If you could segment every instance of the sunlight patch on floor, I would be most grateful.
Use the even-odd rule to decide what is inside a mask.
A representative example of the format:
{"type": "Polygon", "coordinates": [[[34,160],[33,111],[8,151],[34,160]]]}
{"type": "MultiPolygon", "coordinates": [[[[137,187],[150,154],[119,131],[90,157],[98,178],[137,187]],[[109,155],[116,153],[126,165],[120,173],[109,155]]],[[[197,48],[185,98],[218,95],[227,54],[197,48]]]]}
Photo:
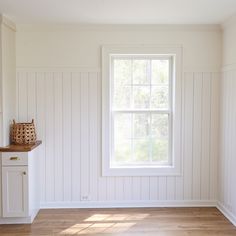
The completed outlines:
{"type": "Polygon", "coordinates": [[[135,220],[141,220],[150,215],[148,214],[95,214],[91,216],[84,220],[85,222],[89,222],[94,221],[92,222],[103,221],[114,221],[135,220]]]}
{"type": "Polygon", "coordinates": [[[135,222],[130,222],[128,223],[102,223],[80,224],[76,224],[60,232],[60,234],[65,235],[65,234],[69,235],[78,234],[78,235],[83,234],[88,234],[107,233],[118,233],[127,231],[130,228],[136,224],[135,222]]]}
{"type": "Polygon", "coordinates": [[[149,216],[149,214],[94,214],[83,220],[83,222],[74,225],[60,232],[60,234],[65,235],[65,234],[69,235],[78,234],[76,235],[83,234],[87,234],[108,233],[119,233],[124,232],[131,228],[132,227],[138,223],[136,221],[144,220],[143,219],[149,216]]]}

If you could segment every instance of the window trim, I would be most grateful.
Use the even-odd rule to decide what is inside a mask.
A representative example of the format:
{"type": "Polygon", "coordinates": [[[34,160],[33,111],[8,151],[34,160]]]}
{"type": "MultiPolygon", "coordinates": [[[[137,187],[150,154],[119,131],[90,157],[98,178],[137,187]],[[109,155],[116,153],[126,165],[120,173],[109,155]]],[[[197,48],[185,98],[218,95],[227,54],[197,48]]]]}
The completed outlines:
{"type": "Polygon", "coordinates": [[[126,45],[116,46],[111,45],[102,47],[102,175],[105,176],[170,176],[168,175],[176,176],[182,174],[181,141],[181,98],[182,76],[182,48],[180,45],[170,46],[142,45],[132,46],[126,45]],[[173,113],[169,116],[172,120],[170,129],[172,130],[172,134],[170,146],[172,158],[172,166],[157,165],[144,167],[145,166],[115,167],[111,167],[110,159],[111,153],[111,146],[112,138],[111,134],[112,128],[111,116],[112,112],[110,81],[112,71],[110,67],[111,55],[120,55],[121,59],[127,55],[136,55],[142,57],[142,55],[148,55],[149,60],[151,55],[160,57],[160,55],[169,56],[174,59],[172,64],[174,63],[172,70],[174,77],[172,83],[170,84],[172,93],[172,98],[169,111],[173,113]]]}

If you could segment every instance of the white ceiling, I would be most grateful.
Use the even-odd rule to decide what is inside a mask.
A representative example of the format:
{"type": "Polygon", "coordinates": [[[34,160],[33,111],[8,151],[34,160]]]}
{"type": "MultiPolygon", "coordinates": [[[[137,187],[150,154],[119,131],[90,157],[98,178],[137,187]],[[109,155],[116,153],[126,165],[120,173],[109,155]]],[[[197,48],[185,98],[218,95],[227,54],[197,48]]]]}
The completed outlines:
{"type": "Polygon", "coordinates": [[[0,12],[8,16],[17,23],[82,23],[105,24],[216,24],[221,23],[235,12],[236,12],[236,0],[0,0],[0,12]]]}

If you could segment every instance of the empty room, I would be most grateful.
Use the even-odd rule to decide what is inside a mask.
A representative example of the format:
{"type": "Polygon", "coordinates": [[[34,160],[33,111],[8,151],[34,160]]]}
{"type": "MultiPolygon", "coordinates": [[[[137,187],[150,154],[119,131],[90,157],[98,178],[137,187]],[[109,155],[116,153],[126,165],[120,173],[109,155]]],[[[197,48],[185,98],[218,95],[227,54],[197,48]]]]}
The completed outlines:
{"type": "Polygon", "coordinates": [[[69,235],[170,236],[210,236],[236,235],[236,0],[0,0],[0,235],[11,236],[69,235]]]}

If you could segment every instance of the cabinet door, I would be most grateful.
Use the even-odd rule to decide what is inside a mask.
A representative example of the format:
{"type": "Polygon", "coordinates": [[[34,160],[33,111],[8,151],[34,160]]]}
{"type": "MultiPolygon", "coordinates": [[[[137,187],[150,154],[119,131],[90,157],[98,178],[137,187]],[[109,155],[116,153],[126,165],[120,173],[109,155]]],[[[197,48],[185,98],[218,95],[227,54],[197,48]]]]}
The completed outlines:
{"type": "Polygon", "coordinates": [[[3,217],[25,217],[29,215],[28,212],[28,177],[28,170],[27,166],[5,166],[3,167],[2,168],[2,187],[3,213],[3,217]]]}

